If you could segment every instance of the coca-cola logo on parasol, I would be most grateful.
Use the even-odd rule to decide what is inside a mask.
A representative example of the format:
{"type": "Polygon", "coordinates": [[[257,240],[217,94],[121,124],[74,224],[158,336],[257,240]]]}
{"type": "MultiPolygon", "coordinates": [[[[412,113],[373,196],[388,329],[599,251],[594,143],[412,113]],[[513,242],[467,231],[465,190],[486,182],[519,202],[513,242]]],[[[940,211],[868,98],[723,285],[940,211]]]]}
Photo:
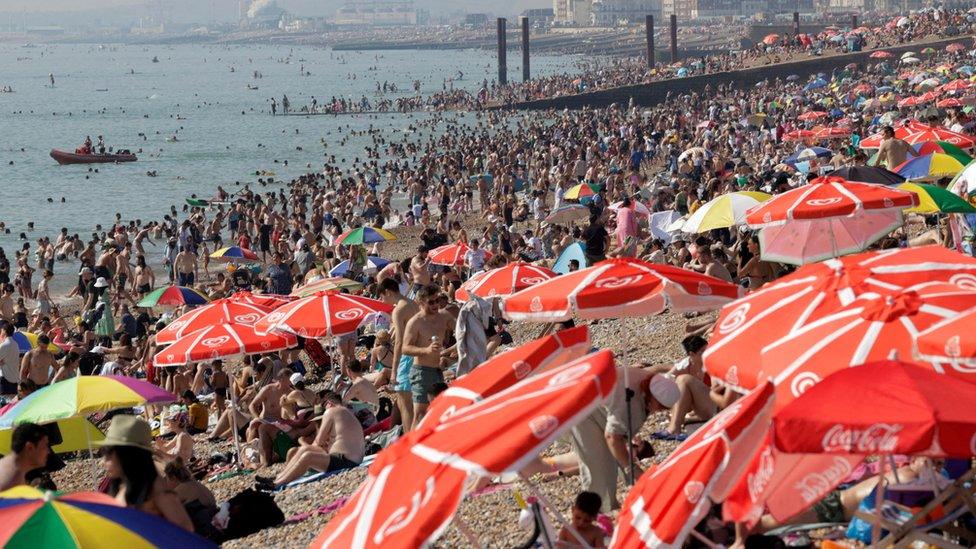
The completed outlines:
{"type": "Polygon", "coordinates": [[[607,289],[613,289],[635,284],[639,282],[645,275],[633,275],[621,277],[609,277],[598,280],[594,285],[596,288],[607,289]]]}
{"type": "Polygon", "coordinates": [[[945,355],[952,358],[957,358],[961,356],[961,343],[959,335],[954,335],[947,340],[944,346],[945,355]]]}
{"type": "Polygon", "coordinates": [[[747,487],[750,499],[754,503],[758,502],[761,495],[766,489],[773,477],[775,463],[771,446],[766,446],[759,457],[759,462],[756,471],[747,475],[747,487]]]}
{"type": "Polygon", "coordinates": [[[336,312],[335,315],[336,318],[342,320],[355,320],[364,316],[366,312],[359,308],[352,308],[345,310],[336,312]]]}
{"type": "Polygon", "coordinates": [[[839,203],[843,200],[839,197],[831,197],[829,198],[811,199],[806,201],[806,204],[811,206],[818,207],[826,206],[839,203]]]}
{"type": "Polygon", "coordinates": [[[739,328],[747,321],[751,303],[742,303],[730,311],[718,326],[718,330],[720,334],[725,335],[739,328]]]}
{"type": "Polygon", "coordinates": [[[435,477],[429,477],[425,483],[422,490],[414,493],[410,499],[410,508],[404,505],[399,507],[392,512],[386,520],[382,523],[373,537],[373,541],[378,545],[382,544],[388,536],[392,535],[408,526],[419,514],[420,509],[427,505],[433,497],[436,488],[435,477]]]}
{"type": "Polygon", "coordinates": [[[239,323],[246,324],[253,324],[259,320],[262,315],[253,312],[251,313],[246,313],[237,315],[234,317],[234,321],[239,323]]]}
{"type": "Polygon", "coordinates": [[[884,454],[893,453],[897,447],[899,442],[898,433],[903,429],[903,425],[897,424],[877,423],[862,429],[848,427],[842,424],[835,425],[826,432],[822,440],[822,447],[825,452],[854,452],[864,454],[884,454]]]}
{"type": "Polygon", "coordinates": [[[800,372],[790,381],[790,390],[794,397],[799,397],[807,390],[821,381],[821,378],[816,374],[812,372],[800,372]]]}
{"type": "Polygon", "coordinates": [[[793,485],[806,504],[821,500],[825,495],[851,473],[851,466],[847,459],[837,456],[827,468],[821,471],[813,472],[806,475],[793,485]]]}
{"type": "Polygon", "coordinates": [[[694,505],[700,501],[704,491],[704,485],[701,481],[693,480],[686,483],[683,488],[683,492],[688,502],[694,505]]]}
{"type": "Polygon", "coordinates": [[[544,439],[554,432],[559,427],[559,421],[555,416],[549,415],[542,415],[534,418],[530,420],[528,426],[533,436],[540,440],[544,439]]]}
{"type": "Polygon", "coordinates": [[[218,347],[228,342],[231,338],[227,335],[226,335],[203,339],[200,343],[204,346],[213,348],[218,347]]]}
{"type": "Polygon", "coordinates": [[[512,368],[516,379],[520,380],[526,377],[531,373],[532,369],[530,365],[525,361],[520,361],[513,362],[512,368]]]}

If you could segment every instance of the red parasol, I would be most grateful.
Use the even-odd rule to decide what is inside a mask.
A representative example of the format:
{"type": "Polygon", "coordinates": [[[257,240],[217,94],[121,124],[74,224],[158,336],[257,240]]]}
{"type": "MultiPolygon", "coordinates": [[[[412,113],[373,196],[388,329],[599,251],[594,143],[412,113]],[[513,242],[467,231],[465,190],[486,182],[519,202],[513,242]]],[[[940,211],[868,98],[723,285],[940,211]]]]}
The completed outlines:
{"type": "Polygon", "coordinates": [[[918,364],[893,361],[883,361],[838,371],[777,412],[773,424],[775,446],[782,451],[792,453],[823,453],[867,455],[886,455],[897,454],[968,458],[974,456],[972,444],[976,437],[976,415],[971,404],[976,400],[976,384],[962,380],[948,378],[918,364]]]}
{"type": "Polygon", "coordinates": [[[924,281],[938,281],[956,284],[965,288],[976,289],[976,259],[937,245],[923,247],[887,250],[857,254],[807,265],[725,306],[720,312],[704,355],[704,366],[712,376],[722,378],[730,385],[747,390],[759,386],[758,376],[761,349],[789,333],[851,304],[857,296],[867,292],[890,293],[924,281]]]}
{"type": "Polygon", "coordinates": [[[453,383],[441,394],[431,402],[420,426],[433,425],[443,422],[463,408],[493,395],[544,369],[576,359],[584,355],[590,348],[589,329],[585,326],[578,326],[540,338],[493,357],[453,383]]]}
{"type": "Polygon", "coordinates": [[[411,445],[410,452],[431,461],[484,476],[520,470],[559,436],[589,414],[609,397],[616,384],[616,372],[612,351],[602,350],[528,378],[484,400],[471,405],[446,420],[430,428],[412,432],[401,440],[411,445]]]}
{"type": "Polygon", "coordinates": [[[329,291],[315,294],[289,303],[273,311],[255,323],[255,329],[260,333],[267,333],[273,331],[282,331],[308,338],[334,337],[354,332],[361,326],[381,314],[388,315],[392,312],[392,306],[380,301],[360,296],[329,291]]]}
{"type": "MultiPolygon", "coordinates": [[[[456,266],[463,265],[465,261],[465,254],[471,249],[468,245],[459,241],[453,244],[444,245],[434,249],[429,252],[428,258],[432,264],[448,266],[456,266]]],[[[491,252],[485,250],[485,259],[490,259],[492,256],[491,252]]]]}
{"type": "Polygon", "coordinates": [[[185,313],[156,333],[156,344],[169,344],[174,342],[178,339],[199,330],[225,322],[252,325],[275,308],[252,305],[233,296],[229,298],[219,299],[208,304],[185,313]]]}
{"type": "Polygon", "coordinates": [[[380,467],[371,467],[366,480],[311,543],[310,547],[327,549],[337,547],[375,548],[388,547],[424,547],[438,538],[452,519],[462,498],[467,473],[442,465],[434,464],[415,456],[407,454],[400,459],[380,467]]]}
{"type": "Polygon", "coordinates": [[[973,148],[976,144],[976,140],[966,135],[943,128],[934,128],[914,132],[904,137],[905,141],[913,145],[926,142],[935,141],[941,141],[949,143],[963,149],[973,148]]]}
{"type": "MultiPolygon", "coordinates": [[[[929,282],[884,295],[866,293],[856,298],[852,303],[836,312],[805,325],[762,349],[762,369],[755,375],[758,380],[770,379],[777,385],[778,407],[784,405],[838,370],[893,357],[912,357],[914,335],[945,319],[950,318],[971,307],[976,306],[976,293],[952,284],[929,282]]],[[[941,373],[973,379],[973,372],[947,370],[936,363],[929,366],[941,373]]]]}
{"type": "Polygon", "coordinates": [[[155,355],[154,360],[155,365],[161,367],[174,366],[203,361],[253,354],[274,352],[297,346],[297,337],[286,333],[275,333],[264,335],[257,334],[253,326],[245,324],[233,324],[222,322],[182,337],[155,355]]]}
{"type": "MultiPolygon", "coordinates": [[[[895,128],[895,137],[902,139],[913,133],[934,129],[936,127],[912,120],[903,125],[895,128]]],[[[879,132],[864,139],[859,143],[859,147],[865,149],[875,149],[880,147],[881,143],[884,138],[883,134],[879,132]]]]}
{"type": "Polygon", "coordinates": [[[820,119],[828,116],[828,113],[823,111],[809,111],[804,113],[797,116],[797,119],[804,121],[811,121],[820,119]]]}
{"type": "Polygon", "coordinates": [[[822,219],[832,217],[848,216],[869,210],[883,210],[907,208],[918,204],[918,197],[913,193],[874,184],[852,182],[840,177],[827,175],[814,179],[808,184],[775,196],[771,199],[756,206],[747,213],[746,221],[752,229],[784,224],[792,220],[822,219]]]}
{"type": "Polygon", "coordinates": [[[916,357],[928,362],[951,363],[954,369],[964,368],[970,371],[976,364],[976,337],[973,333],[973,328],[976,324],[976,308],[972,308],[956,316],[948,318],[929,327],[916,335],[916,357]]]}
{"type": "Polygon", "coordinates": [[[801,141],[815,136],[815,132],[811,130],[805,129],[798,129],[791,131],[787,132],[782,136],[783,141],[801,141]]]}
{"type": "Polygon", "coordinates": [[[555,272],[547,268],[522,262],[513,262],[499,268],[479,273],[469,279],[455,292],[455,296],[458,301],[467,301],[471,294],[484,298],[508,295],[557,276],[555,272]]]}
{"type": "Polygon", "coordinates": [[[763,440],[768,428],[773,401],[773,386],[767,383],[722,411],[688,438],[660,465],[647,471],[630,490],[621,510],[611,547],[681,547],[690,530],[698,523],[709,507],[710,501],[723,501],[763,440]]]}
{"type": "Polygon", "coordinates": [[[656,314],[668,307],[680,311],[703,310],[716,308],[742,294],[741,288],[731,283],[692,271],[671,266],[656,264],[633,258],[607,260],[585,269],[559,276],[516,293],[504,299],[503,308],[505,315],[512,320],[559,321],[571,318],[574,314],[581,318],[615,318],[656,314]]]}

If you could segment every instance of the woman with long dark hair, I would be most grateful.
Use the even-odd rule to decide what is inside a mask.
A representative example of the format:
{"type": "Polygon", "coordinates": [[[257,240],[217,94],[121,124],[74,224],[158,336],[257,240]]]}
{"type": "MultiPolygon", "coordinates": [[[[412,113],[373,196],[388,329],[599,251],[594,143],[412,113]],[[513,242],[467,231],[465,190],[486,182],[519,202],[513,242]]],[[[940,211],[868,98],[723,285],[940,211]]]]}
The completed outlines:
{"type": "Polygon", "coordinates": [[[135,416],[121,415],[114,417],[104,440],[100,444],[102,448],[102,461],[107,480],[104,491],[126,506],[159,516],[188,531],[193,531],[193,525],[191,520],[176,494],[170,489],[159,474],[153,458],[151,428],[145,421],[135,416]]]}

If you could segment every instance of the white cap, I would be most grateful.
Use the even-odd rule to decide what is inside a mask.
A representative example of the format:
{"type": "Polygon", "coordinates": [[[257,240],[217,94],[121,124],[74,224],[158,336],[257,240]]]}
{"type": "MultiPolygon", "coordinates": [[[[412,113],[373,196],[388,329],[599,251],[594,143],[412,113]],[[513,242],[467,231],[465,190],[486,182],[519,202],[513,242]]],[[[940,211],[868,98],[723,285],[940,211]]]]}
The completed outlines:
{"type": "Polygon", "coordinates": [[[295,372],[289,378],[292,385],[297,385],[298,383],[303,381],[304,379],[303,375],[301,373],[295,372]]]}
{"type": "Polygon", "coordinates": [[[663,375],[657,374],[652,377],[649,384],[649,391],[654,398],[665,408],[670,408],[674,406],[680,398],[680,389],[674,381],[663,375]]]}
{"type": "Polygon", "coordinates": [[[103,277],[98,277],[93,287],[100,288],[108,287],[109,285],[108,281],[103,277]]]}

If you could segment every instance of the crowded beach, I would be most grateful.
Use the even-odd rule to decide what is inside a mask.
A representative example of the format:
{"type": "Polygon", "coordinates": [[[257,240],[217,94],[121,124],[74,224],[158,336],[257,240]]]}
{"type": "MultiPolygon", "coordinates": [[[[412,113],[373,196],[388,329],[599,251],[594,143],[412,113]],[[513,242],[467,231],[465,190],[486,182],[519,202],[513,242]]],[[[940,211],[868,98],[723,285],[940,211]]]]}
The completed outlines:
{"type": "MultiPolygon", "coordinates": [[[[0,257],[0,510],[4,545],[95,546],[482,547],[968,547],[976,544],[974,488],[976,335],[976,259],[972,258],[976,213],[976,62],[971,13],[927,9],[844,35],[844,41],[875,40],[870,62],[811,77],[715,86],[656,105],[539,112],[476,109],[474,113],[438,112],[410,124],[426,130],[424,143],[377,130],[366,158],[347,165],[333,161],[291,180],[243,184],[173,206],[157,221],[111,220],[87,240],[63,230],[0,257]],[[959,41],[906,54],[885,52],[885,45],[937,34],[951,22],[959,41]]],[[[817,41],[776,36],[769,48],[810,48],[817,41]]]]}

